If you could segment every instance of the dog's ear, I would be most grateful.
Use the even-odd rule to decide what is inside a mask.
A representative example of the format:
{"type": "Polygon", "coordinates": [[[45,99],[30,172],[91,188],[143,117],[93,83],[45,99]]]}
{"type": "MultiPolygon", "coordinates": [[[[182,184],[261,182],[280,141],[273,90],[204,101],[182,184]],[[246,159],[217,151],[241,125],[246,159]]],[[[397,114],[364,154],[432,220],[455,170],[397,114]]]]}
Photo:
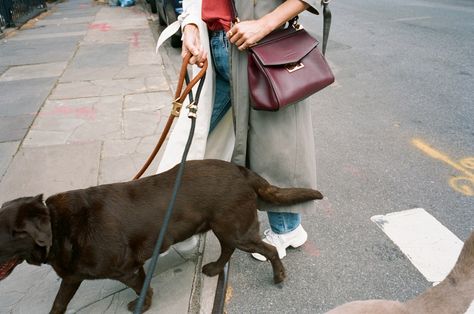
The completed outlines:
{"type": "Polygon", "coordinates": [[[34,197],[34,201],[42,203],[43,201],[43,194],[39,194],[34,197]]]}
{"type": "Polygon", "coordinates": [[[43,203],[43,195],[41,194],[32,198],[31,201],[24,205],[24,211],[17,217],[19,225],[18,231],[25,232],[31,236],[37,245],[48,248],[52,246],[52,234],[50,217],[48,208],[43,203]]]}
{"type": "Polygon", "coordinates": [[[27,233],[32,237],[37,245],[43,247],[49,248],[52,244],[52,236],[51,225],[49,219],[45,219],[44,217],[34,217],[36,218],[25,221],[24,230],[27,233]]]}

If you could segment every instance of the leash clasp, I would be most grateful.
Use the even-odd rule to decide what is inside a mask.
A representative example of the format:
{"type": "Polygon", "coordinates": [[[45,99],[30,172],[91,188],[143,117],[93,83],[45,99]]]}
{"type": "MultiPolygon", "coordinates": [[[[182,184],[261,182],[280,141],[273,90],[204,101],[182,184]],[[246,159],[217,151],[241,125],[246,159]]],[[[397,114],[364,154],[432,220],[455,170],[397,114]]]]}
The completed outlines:
{"type": "Polygon", "coordinates": [[[173,106],[171,111],[171,115],[173,115],[175,117],[179,117],[180,113],[180,111],[183,105],[182,102],[178,101],[181,99],[178,97],[172,103],[173,106]]]}
{"type": "Polygon", "coordinates": [[[197,118],[197,110],[198,108],[194,101],[192,102],[185,108],[189,109],[188,117],[191,118],[197,118]]]}

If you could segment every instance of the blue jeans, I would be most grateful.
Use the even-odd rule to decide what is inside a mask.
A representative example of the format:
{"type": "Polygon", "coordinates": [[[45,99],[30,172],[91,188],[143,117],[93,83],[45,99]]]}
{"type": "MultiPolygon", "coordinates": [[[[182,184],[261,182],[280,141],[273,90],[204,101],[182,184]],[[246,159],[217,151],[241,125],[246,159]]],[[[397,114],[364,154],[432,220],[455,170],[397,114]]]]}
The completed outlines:
{"type": "MultiPolygon", "coordinates": [[[[210,32],[210,43],[212,60],[216,74],[216,86],[213,109],[211,117],[210,128],[209,133],[212,132],[218,123],[225,114],[231,105],[230,88],[230,84],[229,80],[230,76],[229,63],[229,43],[224,30],[220,31],[210,32]]],[[[286,233],[294,230],[301,222],[301,215],[296,213],[267,212],[270,225],[273,232],[279,234],[286,233]]]]}
{"type": "Polygon", "coordinates": [[[210,39],[211,55],[216,75],[215,80],[215,91],[213,111],[211,117],[210,128],[209,133],[213,131],[216,126],[231,106],[230,88],[229,77],[230,79],[229,66],[229,43],[224,30],[220,31],[210,32],[210,39]]]}
{"type": "Polygon", "coordinates": [[[301,215],[298,213],[276,212],[272,212],[268,211],[267,214],[272,231],[277,234],[281,234],[289,232],[294,230],[300,225],[301,221],[301,215]]]}

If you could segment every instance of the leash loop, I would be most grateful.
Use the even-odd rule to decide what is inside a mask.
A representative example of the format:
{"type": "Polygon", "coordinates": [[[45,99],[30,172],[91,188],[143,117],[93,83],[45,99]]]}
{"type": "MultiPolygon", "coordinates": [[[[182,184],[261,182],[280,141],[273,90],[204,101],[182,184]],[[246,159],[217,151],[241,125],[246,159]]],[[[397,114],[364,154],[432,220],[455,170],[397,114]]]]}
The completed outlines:
{"type": "MultiPolygon", "coordinates": [[[[199,85],[197,93],[200,93],[208,65],[207,58],[204,62],[204,65],[195,77],[190,82],[186,81],[186,87],[183,92],[184,83],[187,77],[187,66],[192,55],[189,53],[183,58],[183,62],[181,67],[174,99],[172,106],[171,112],[162,134],[155,147],[145,163],[140,170],[134,177],[133,180],[139,179],[147,169],[154,159],[161,148],[171,128],[174,118],[179,117],[184,100],[189,97],[191,103],[193,103],[192,96],[192,89],[199,81],[199,85]]],[[[193,109],[193,114],[194,118],[197,118],[196,109],[193,109]]],[[[197,104],[197,100],[193,102],[197,104]]],[[[191,114],[191,110],[190,112],[189,117],[191,114]]]]}

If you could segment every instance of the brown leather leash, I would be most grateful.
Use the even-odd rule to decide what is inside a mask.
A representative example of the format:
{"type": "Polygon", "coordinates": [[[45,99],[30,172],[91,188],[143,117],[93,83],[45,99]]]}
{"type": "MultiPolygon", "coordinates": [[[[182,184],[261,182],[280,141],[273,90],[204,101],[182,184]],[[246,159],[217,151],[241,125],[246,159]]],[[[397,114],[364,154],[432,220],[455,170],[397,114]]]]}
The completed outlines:
{"type": "Polygon", "coordinates": [[[184,90],[183,89],[184,83],[187,76],[187,66],[192,55],[189,52],[183,59],[174,100],[172,103],[173,106],[169,117],[162,134],[152,152],[143,166],[138,173],[134,176],[133,180],[139,179],[147,169],[154,159],[161,148],[169,132],[175,118],[179,116],[184,100],[189,96],[190,100],[190,104],[186,107],[190,109],[189,115],[194,115],[195,118],[197,107],[192,98],[192,89],[205,75],[208,65],[207,58],[205,61],[203,66],[199,72],[186,86],[184,90]]]}

